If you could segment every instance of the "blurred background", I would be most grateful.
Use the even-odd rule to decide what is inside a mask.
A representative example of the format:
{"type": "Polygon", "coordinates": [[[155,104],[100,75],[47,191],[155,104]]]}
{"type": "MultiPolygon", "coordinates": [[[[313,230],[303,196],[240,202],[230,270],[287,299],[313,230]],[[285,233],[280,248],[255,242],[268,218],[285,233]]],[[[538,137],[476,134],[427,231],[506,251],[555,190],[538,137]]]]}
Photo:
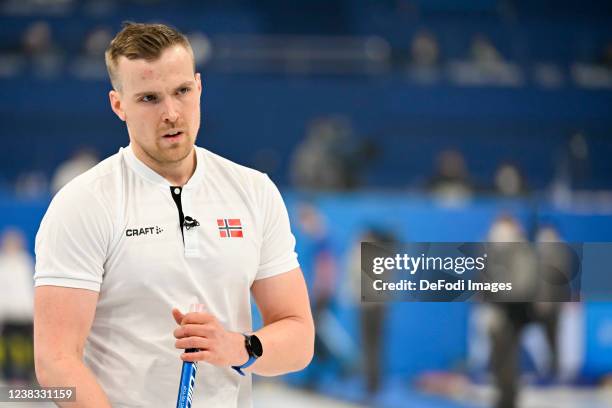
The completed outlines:
{"type": "Polygon", "coordinates": [[[0,168],[0,383],[25,384],[32,380],[31,309],[34,236],[53,194],[66,182],[129,143],[125,128],[110,110],[103,52],[123,20],[169,23],[189,35],[203,79],[203,121],[198,144],[237,162],[264,171],[279,185],[288,206],[318,330],[316,356],[308,370],[270,382],[257,379],[256,406],[397,407],[612,407],[612,303],[524,304],[515,308],[473,303],[408,303],[368,304],[360,302],[359,241],[529,241],[612,242],[612,5],[609,1],[475,0],[259,0],[170,1],[166,0],[4,0],[0,2],[0,119],[3,124],[0,168]]]}

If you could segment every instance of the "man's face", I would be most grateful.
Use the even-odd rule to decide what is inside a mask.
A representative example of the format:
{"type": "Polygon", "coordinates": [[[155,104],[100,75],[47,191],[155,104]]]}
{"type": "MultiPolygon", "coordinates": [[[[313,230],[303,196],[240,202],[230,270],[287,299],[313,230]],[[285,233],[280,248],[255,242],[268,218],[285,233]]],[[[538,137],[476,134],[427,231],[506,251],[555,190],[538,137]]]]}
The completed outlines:
{"type": "Polygon", "coordinates": [[[147,61],[143,59],[130,60],[123,56],[117,61],[116,74],[120,89],[111,91],[109,95],[113,111],[126,122],[131,143],[137,157],[156,168],[180,163],[192,153],[200,124],[200,107],[201,85],[200,75],[194,73],[192,55],[184,46],[176,45],[163,51],[160,57],[154,61],[147,61]]]}

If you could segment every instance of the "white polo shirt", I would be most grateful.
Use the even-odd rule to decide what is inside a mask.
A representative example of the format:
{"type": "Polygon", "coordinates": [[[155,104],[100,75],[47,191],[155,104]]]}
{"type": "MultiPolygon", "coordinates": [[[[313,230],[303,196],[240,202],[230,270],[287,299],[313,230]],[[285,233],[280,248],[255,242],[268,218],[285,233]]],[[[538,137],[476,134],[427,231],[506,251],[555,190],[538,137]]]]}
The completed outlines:
{"type": "MultiPolygon", "coordinates": [[[[174,306],[186,313],[191,303],[202,303],[228,330],[242,332],[251,331],[250,288],[254,280],[270,277],[298,267],[294,238],[291,232],[287,212],[279,192],[266,175],[231,162],[202,148],[196,147],[197,163],[195,173],[180,192],[183,214],[197,220],[199,226],[180,231],[179,213],[168,182],[136,158],[129,145],[69,183],[54,198],[42,222],[36,238],[36,286],[48,285],[87,289],[100,292],[92,327],[84,350],[84,360],[94,373],[114,407],[171,407],[176,405],[181,366],[180,353],[174,346],[173,330],[177,327],[170,312],[174,306]]],[[[198,372],[193,407],[251,407],[251,378],[238,375],[234,370],[201,363],[198,372]]]]}

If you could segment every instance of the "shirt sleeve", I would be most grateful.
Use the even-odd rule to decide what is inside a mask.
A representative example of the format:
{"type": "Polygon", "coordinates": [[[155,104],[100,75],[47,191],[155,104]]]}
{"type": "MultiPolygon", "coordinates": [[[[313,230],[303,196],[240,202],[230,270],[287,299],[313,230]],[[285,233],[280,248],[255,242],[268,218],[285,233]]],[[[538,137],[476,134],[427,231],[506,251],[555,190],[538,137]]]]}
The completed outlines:
{"type": "Polygon", "coordinates": [[[36,255],[35,276],[35,287],[48,285],[87,289],[99,292],[102,281],[105,261],[112,235],[112,220],[107,210],[96,196],[84,186],[69,184],[54,197],[42,221],[36,237],[35,250],[36,255]]]}
{"type": "Polygon", "coordinates": [[[255,279],[261,279],[287,272],[300,266],[299,265],[295,248],[295,238],[291,231],[288,213],[280,193],[277,188],[267,175],[264,175],[264,181],[262,203],[263,229],[263,237],[260,256],[260,262],[257,274],[255,279]]]}

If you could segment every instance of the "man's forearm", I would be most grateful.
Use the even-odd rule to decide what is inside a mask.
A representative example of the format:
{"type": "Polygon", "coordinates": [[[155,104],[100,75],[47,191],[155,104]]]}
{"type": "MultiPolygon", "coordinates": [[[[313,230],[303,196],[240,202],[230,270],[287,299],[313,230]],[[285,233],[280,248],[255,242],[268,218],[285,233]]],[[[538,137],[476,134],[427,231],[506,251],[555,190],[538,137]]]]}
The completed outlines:
{"type": "Polygon", "coordinates": [[[48,387],[75,387],[76,391],[76,402],[55,402],[59,407],[82,408],[111,408],[110,402],[91,371],[84,365],[82,361],[75,357],[67,357],[53,359],[49,358],[43,359],[37,359],[36,370],[38,380],[41,386],[48,387]]]}
{"type": "Polygon", "coordinates": [[[314,328],[311,320],[303,319],[296,317],[288,317],[267,325],[255,333],[262,342],[264,349],[264,354],[248,370],[262,376],[272,376],[284,374],[289,372],[298,371],[306,367],[312,359],[314,347],[314,328]]]}

